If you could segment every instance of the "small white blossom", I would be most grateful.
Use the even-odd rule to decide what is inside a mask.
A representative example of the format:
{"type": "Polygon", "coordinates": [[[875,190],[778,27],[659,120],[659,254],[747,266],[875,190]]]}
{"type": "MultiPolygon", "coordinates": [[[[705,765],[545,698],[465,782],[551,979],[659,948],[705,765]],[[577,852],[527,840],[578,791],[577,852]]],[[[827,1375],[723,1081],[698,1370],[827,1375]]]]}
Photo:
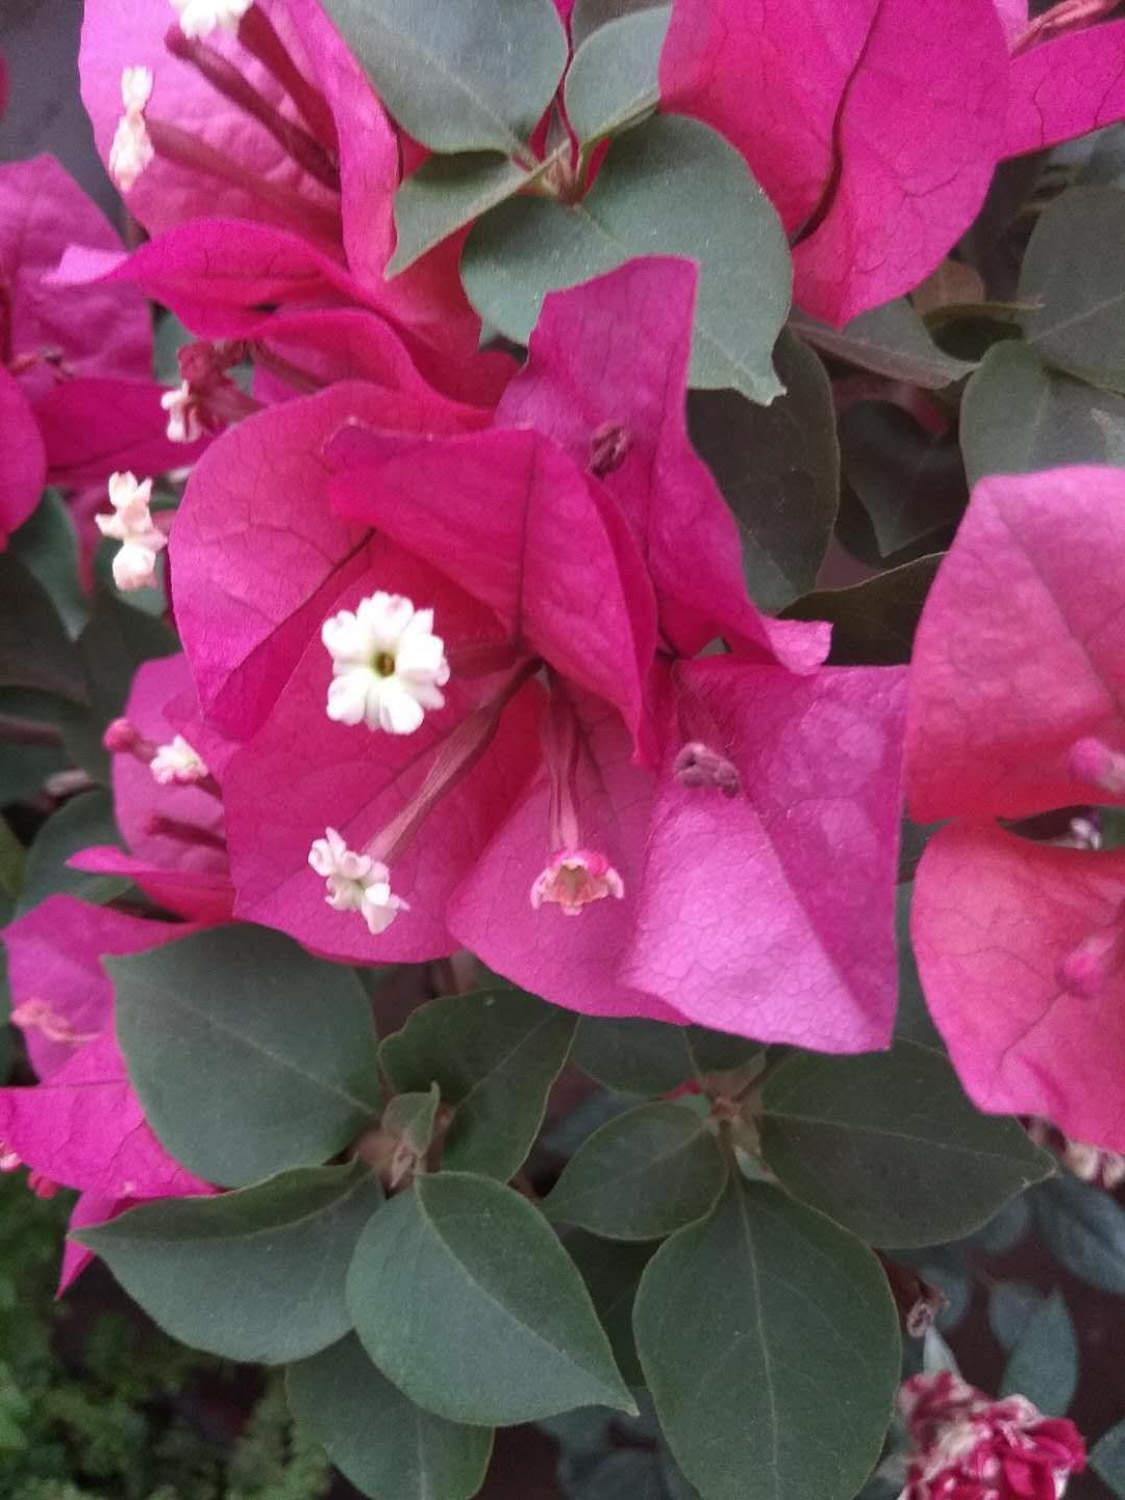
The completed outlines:
{"type": "Polygon", "coordinates": [[[196,750],[180,735],[176,735],[172,741],[158,747],[150,765],[151,772],[156,781],[163,785],[189,785],[204,779],[210,774],[209,769],[196,750]]]}
{"type": "Polygon", "coordinates": [[[110,150],[108,165],[109,172],[116,185],[123,191],[129,191],[153,158],[154,151],[144,119],[144,111],[151,95],[154,81],[152,72],[148,68],[137,66],[124,69],[121,82],[124,113],[118,122],[110,150]]]}
{"type": "Polygon", "coordinates": [[[250,8],[254,0],[171,0],[172,8],[178,13],[180,28],[188,39],[206,38],[218,27],[233,33],[237,31],[239,22],[250,8]]]}
{"type": "Polygon", "coordinates": [[[157,555],[167,546],[167,538],[155,527],[150,510],[152,480],[138,481],[133,473],[125,471],[112,474],[108,484],[109,498],[114,510],[111,516],[95,515],[95,522],[102,535],[123,543],[112,562],[114,581],[121,590],[129,591],[154,584],[157,555]]]}
{"type": "Polygon", "coordinates": [[[411,734],[421,726],[426,710],[440,710],[446,701],[440,689],[449,679],[450,671],[441,638],[433,634],[433,610],[415,608],[410,599],[380,591],[360,601],[355,611],[344,610],[324,621],[322,639],[333,660],[333,680],[330,684],[326,709],[329,719],[349,725],[365,723],[369,729],[398,734],[411,734]]]}
{"type": "Polygon", "coordinates": [[[327,891],[326,901],[335,911],[359,911],[373,936],[380,934],[392,924],[400,911],[409,910],[408,902],[392,893],[388,867],[364,854],[350,850],[337,830],[328,828],[323,839],[314,840],[309,852],[309,863],[314,872],[325,879],[327,891]]]}
{"type": "Polygon", "coordinates": [[[165,392],[161,399],[162,408],[168,413],[166,435],[170,441],[183,444],[195,442],[204,434],[198,411],[198,404],[189,382],[183,381],[179,387],[165,392]]]}

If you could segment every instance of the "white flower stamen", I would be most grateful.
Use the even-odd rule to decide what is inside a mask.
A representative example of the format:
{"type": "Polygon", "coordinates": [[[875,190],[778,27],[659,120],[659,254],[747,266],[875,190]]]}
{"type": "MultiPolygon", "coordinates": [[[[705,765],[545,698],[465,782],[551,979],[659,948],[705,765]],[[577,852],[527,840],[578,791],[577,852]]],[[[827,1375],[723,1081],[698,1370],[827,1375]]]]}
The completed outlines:
{"type": "Polygon", "coordinates": [[[180,28],[186,38],[193,39],[207,38],[217,27],[233,33],[237,31],[239,22],[250,8],[254,0],[171,0],[172,8],[178,13],[180,28]]]}
{"type": "Polygon", "coordinates": [[[144,112],[152,93],[154,78],[151,70],[142,66],[125,68],[122,74],[121,86],[124,111],[118,123],[109,153],[108,170],[115,184],[125,193],[132,188],[155,155],[145,122],[144,112]]]}
{"type": "Polygon", "coordinates": [[[108,483],[108,492],[113,511],[111,516],[95,515],[95,522],[102,535],[123,543],[113,559],[112,568],[114,580],[119,590],[130,591],[155,584],[156,557],[167,545],[167,538],[154,524],[150,509],[152,479],[140,482],[131,471],[112,473],[108,483]]]}
{"type": "Polygon", "coordinates": [[[369,729],[407,735],[420,728],[427,710],[441,710],[445,702],[441,689],[451,676],[442,638],[433,634],[434,615],[431,609],[416,609],[410,599],[380,591],[360,601],[354,611],[344,610],[324,621],[321,638],[333,661],[333,679],[329,688],[326,712],[331,720],[349,725],[365,723],[369,729]]]}
{"type": "Polygon", "coordinates": [[[179,387],[165,392],[161,399],[162,408],[168,413],[166,433],[169,441],[184,444],[196,442],[203,434],[203,428],[199,413],[197,400],[189,381],[183,381],[179,387]]]}
{"type": "Polygon", "coordinates": [[[372,936],[380,934],[392,924],[400,912],[409,910],[409,904],[392,892],[388,867],[367,855],[350,850],[337,830],[328,828],[323,839],[316,839],[310,847],[308,862],[314,872],[325,879],[327,904],[337,911],[357,911],[362,915],[372,936]]]}
{"type": "Polygon", "coordinates": [[[150,764],[150,769],[155,780],[162,785],[192,785],[210,776],[209,768],[198,753],[182,736],[177,734],[171,742],[159,746],[150,764]]]}

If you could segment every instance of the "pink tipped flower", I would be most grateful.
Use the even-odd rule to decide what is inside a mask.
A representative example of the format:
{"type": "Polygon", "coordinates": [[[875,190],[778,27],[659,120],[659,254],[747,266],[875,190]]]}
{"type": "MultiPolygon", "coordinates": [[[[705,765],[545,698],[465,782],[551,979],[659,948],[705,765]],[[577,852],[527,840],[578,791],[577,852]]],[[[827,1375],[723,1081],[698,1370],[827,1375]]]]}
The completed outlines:
{"type": "Polygon", "coordinates": [[[1025,1397],[1017,1395],[995,1401],[947,1370],[910,1377],[901,1388],[897,1401],[911,1440],[906,1483],[899,1500],[1061,1500],[1071,1476],[1085,1470],[1085,1445],[1072,1421],[1047,1418],[1025,1397]]]}
{"type": "Polygon", "coordinates": [[[1020,820],[1046,811],[1124,801],[1125,717],[1118,685],[1125,681],[1125,541],[1119,520],[1125,501],[1125,474],[1087,467],[981,481],[927,601],[915,644],[907,724],[907,782],[912,814],[922,822],[954,819],[930,841],[917,874],[912,922],[915,948],[927,1000],[967,1091],[984,1110],[1046,1117],[1074,1139],[1125,1150],[1125,1103],[1119,1082],[1125,1069],[1125,851],[1097,849],[1097,838],[1046,846],[1000,828],[996,819],[1020,820]]]}
{"type": "Polygon", "coordinates": [[[610,896],[620,901],[624,896],[624,884],[620,875],[611,865],[605,855],[596,850],[562,850],[555,854],[533,883],[530,894],[531,905],[537,911],[544,902],[558,904],[567,917],[580,916],[585,906],[610,896]]]}

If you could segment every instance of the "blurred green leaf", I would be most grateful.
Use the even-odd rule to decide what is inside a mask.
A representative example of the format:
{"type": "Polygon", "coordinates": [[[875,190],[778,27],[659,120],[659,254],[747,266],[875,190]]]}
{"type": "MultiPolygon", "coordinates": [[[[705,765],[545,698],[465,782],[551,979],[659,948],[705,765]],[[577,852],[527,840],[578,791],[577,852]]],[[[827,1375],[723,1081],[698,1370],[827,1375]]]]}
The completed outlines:
{"type": "Polygon", "coordinates": [[[632,1323],[633,1306],[640,1278],[655,1249],[651,1243],[629,1243],[604,1239],[577,1228],[569,1228],[562,1231],[562,1242],[578,1268],[590,1294],[600,1321],[608,1336],[616,1361],[627,1385],[635,1389],[644,1385],[644,1379],[637,1355],[632,1323]]]}
{"type": "Polygon", "coordinates": [[[573,45],[576,50],[599,28],[621,17],[661,6],[663,0],[576,0],[571,13],[570,26],[573,45]]]}
{"type": "Polygon", "coordinates": [[[643,1095],[666,1094],[686,1082],[701,1083],[709,1074],[731,1071],[746,1065],[763,1050],[760,1044],[747,1039],[694,1026],[681,1026],[640,1019],[615,1019],[586,1016],[579,1018],[572,1057],[575,1064],[592,1078],[616,1090],[643,1095]]]}
{"type": "Polygon", "coordinates": [[[358,1490],[375,1500],[470,1500],[483,1482],[492,1449],[493,1431],[454,1423],[420,1409],[378,1371],[353,1334],[337,1344],[289,1368],[286,1381],[290,1405],[299,1422],[323,1444],[333,1462],[358,1490]]]}
{"type": "Polygon", "coordinates": [[[1032,1200],[1038,1229],[1047,1248],[1064,1267],[1080,1279],[1101,1290],[1125,1296],[1125,1212],[1110,1194],[1082,1182],[1067,1173],[1037,1189],[1032,1200]]]}
{"type": "Polygon", "coordinates": [[[999,1390],[999,1396],[1023,1394],[1048,1416],[1064,1416],[1069,1407],[1077,1387],[1079,1372],[1077,1338],[1065,1301],[1060,1292],[1055,1291],[1033,1312],[1007,1362],[999,1390]]]}
{"type": "Polygon", "coordinates": [[[323,1162],[353,1141],[377,1110],[379,1102],[374,1033],[369,1003],[352,970],[313,958],[278,933],[241,924],[203,932],[140,954],[106,961],[115,982],[117,1034],[148,1122],[175,1159],[209,1182],[239,1187],[285,1169],[323,1162]]]}
{"type": "Polygon", "coordinates": [[[1125,1419],[1103,1435],[1089,1453],[1090,1466],[1103,1480],[1118,1500],[1125,1500],[1125,1419]]]}
{"type": "Polygon", "coordinates": [[[10,537],[10,548],[13,554],[34,576],[48,594],[69,635],[76,638],[89,617],[89,603],[79,580],[78,540],[70,512],[58,491],[47,489],[33,515],[10,537]]]}
{"type": "Polygon", "coordinates": [[[791,327],[822,352],[869,371],[927,389],[941,389],[971,373],[974,364],[948,356],[933,340],[924,322],[907,299],[902,298],[865,313],[838,330],[821,323],[798,310],[791,317],[791,327]]]}
{"type": "Polygon", "coordinates": [[[340,1339],[351,1326],[344,1298],[344,1280],[358,1235],[382,1203],[382,1191],[361,1162],[349,1166],[300,1169],[248,1188],[218,1196],[163,1200],[135,1208],[105,1224],[73,1235],[104,1259],[129,1294],[170,1334],[193,1347],[237,1360],[279,1364],[308,1356],[340,1339]]]}
{"type": "Polygon", "coordinates": [[[606,1405],[625,1411],[635,1410],[581,1277],[540,1213],[517,1193],[486,1177],[446,1172],[420,1177],[373,1218],[360,1240],[348,1279],[348,1300],[357,1331],[369,1355],[394,1384],[419,1405],[451,1420],[483,1425],[506,1425],[538,1419],[579,1406],[606,1405]]]}
{"type": "Polygon", "coordinates": [[[947,530],[957,523],[967,503],[968,494],[960,451],[953,432],[930,433],[901,408],[888,402],[863,401],[848,408],[840,418],[839,430],[842,466],[849,483],[870,518],[881,556],[888,558],[923,539],[947,530]]]}
{"type": "Polygon", "coordinates": [[[87,701],[88,693],[81,660],[47,592],[26,566],[11,551],[0,554],[0,686],[32,689],[80,704],[87,701]]]}
{"type": "Polygon", "coordinates": [[[849,587],[824,590],[805,595],[785,611],[788,618],[830,621],[833,626],[830,662],[841,665],[894,665],[910,662],[914,636],[928,592],[944,554],[933,554],[900,565],[849,587]]]}
{"type": "Polygon", "coordinates": [[[112,797],[105,790],[95,789],[70,799],[42,824],[28,852],[25,881],[18,906],[21,915],[52,894],[66,893],[95,904],[107,902],[129,890],[131,883],[127,878],[95,874],[68,868],[66,861],[75,853],[96,845],[122,845],[115,820],[112,797]]]}

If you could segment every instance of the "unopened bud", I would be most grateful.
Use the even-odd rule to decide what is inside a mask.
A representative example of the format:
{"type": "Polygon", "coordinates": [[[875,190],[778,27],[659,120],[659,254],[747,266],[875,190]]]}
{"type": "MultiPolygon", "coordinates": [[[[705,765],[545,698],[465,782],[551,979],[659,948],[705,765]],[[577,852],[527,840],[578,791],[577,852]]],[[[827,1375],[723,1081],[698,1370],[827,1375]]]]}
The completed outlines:
{"type": "Polygon", "coordinates": [[[591,439],[588,468],[596,477],[604,477],[621,467],[632,446],[632,435],[629,429],[620,422],[608,421],[597,428],[591,439]]]}
{"type": "Polygon", "coordinates": [[[728,760],[701,742],[693,741],[684,745],[677,755],[673,768],[673,773],[677,781],[688,787],[709,787],[717,789],[726,797],[733,798],[741,792],[741,779],[737,768],[728,760]]]}

